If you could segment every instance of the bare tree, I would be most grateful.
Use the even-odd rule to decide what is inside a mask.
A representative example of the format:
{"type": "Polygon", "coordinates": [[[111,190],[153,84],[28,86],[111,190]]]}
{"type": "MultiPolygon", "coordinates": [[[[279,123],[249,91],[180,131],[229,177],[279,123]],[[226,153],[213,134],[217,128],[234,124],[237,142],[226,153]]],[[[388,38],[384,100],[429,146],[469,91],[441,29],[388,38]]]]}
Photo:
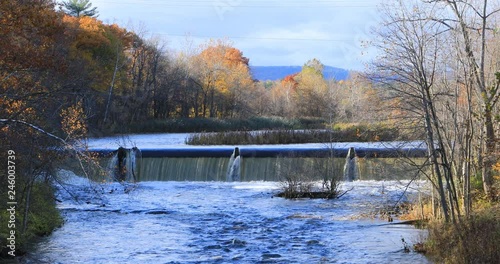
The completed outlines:
{"type": "Polygon", "coordinates": [[[462,37],[459,48],[464,54],[464,63],[467,67],[471,75],[471,80],[476,94],[475,95],[480,103],[480,108],[479,118],[483,132],[479,142],[482,147],[481,160],[481,164],[484,192],[489,195],[492,196],[493,174],[492,168],[495,161],[493,154],[497,152],[494,116],[494,110],[500,98],[499,82],[497,72],[498,59],[494,57],[489,59],[488,54],[492,48],[487,44],[494,35],[496,29],[494,25],[494,16],[500,11],[499,7],[486,0],[480,1],[469,0],[465,1],[461,0],[430,0],[425,2],[432,4],[438,4],[447,8],[451,12],[443,13],[447,16],[429,18],[440,23],[450,29],[458,33],[462,37]],[[488,64],[495,66],[488,71],[488,64]]]}
{"type": "Polygon", "coordinates": [[[378,40],[375,44],[383,53],[373,65],[374,73],[372,77],[378,82],[384,84],[394,97],[400,97],[401,105],[408,113],[407,118],[413,118],[413,124],[419,124],[424,127],[430,162],[435,180],[431,179],[439,194],[441,207],[445,220],[449,221],[459,214],[458,207],[458,201],[451,166],[452,162],[445,149],[444,129],[437,111],[437,101],[447,94],[439,91],[436,82],[442,66],[440,62],[443,43],[442,34],[446,33],[444,26],[439,22],[427,19],[429,14],[435,15],[438,11],[434,5],[421,6],[418,1],[405,1],[397,0],[395,6],[385,6],[383,27],[377,32],[378,40]]]}

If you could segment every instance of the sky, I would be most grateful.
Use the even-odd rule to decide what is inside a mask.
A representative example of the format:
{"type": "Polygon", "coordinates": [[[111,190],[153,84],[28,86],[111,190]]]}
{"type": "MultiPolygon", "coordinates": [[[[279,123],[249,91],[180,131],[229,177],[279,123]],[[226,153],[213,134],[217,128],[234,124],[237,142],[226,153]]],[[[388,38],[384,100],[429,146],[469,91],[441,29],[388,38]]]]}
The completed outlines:
{"type": "Polygon", "coordinates": [[[250,59],[250,66],[300,66],[314,58],[318,59],[325,65],[352,70],[363,70],[365,64],[375,57],[375,52],[364,44],[370,40],[371,29],[377,26],[380,19],[376,8],[380,0],[312,0],[306,1],[292,0],[162,0],[90,0],[99,13],[99,19],[107,23],[115,23],[137,33],[143,32],[145,37],[160,39],[171,52],[192,51],[201,44],[211,39],[224,39],[243,52],[244,56],[250,59]]]}

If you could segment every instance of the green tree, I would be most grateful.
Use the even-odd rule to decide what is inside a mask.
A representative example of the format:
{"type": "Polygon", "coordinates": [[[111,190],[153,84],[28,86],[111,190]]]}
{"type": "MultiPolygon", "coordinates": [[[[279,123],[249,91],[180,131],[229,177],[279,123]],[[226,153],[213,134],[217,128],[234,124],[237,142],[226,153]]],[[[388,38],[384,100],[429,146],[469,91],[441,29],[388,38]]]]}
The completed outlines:
{"type": "Polygon", "coordinates": [[[98,16],[97,7],[92,7],[92,3],[91,5],[90,0],[70,0],[68,1],[63,1],[61,5],[61,6],[65,13],[72,16],[79,17],[83,16],[96,17],[98,16]]]}

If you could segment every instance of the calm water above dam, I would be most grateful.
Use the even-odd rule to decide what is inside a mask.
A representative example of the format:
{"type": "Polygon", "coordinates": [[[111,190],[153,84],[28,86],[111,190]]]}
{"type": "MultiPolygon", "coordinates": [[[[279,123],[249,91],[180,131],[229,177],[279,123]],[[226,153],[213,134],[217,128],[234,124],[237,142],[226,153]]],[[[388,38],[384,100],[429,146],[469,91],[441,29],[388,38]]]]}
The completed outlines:
{"type": "MultiPolygon", "coordinates": [[[[274,178],[277,158],[242,157],[240,182],[224,182],[229,158],[189,157],[178,158],[170,157],[143,160],[140,166],[139,182],[122,184],[116,182],[96,183],[77,176],[68,170],[59,172],[66,183],[64,187],[58,187],[57,199],[61,201],[58,205],[65,219],[65,225],[38,244],[33,253],[24,259],[23,263],[430,263],[425,257],[412,251],[405,254],[403,240],[410,245],[422,241],[426,233],[407,225],[390,225],[383,219],[370,217],[402,201],[411,201],[417,199],[419,190],[426,190],[428,184],[422,180],[409,181],[415,174],[393,159],[368,159],[360,161],[360,179],[352,182],[343,182],[340,189],[349,191],[339,199],[329,200],[289,200],[273,197],[282,187],[274,178]]],[[[144,147],[144,140],[157,147],[159,142],[182,146],[181,135],[171,141],[167,138],[141,136],[143,141],[133,141],[133,146],[144,147]]],[[[293,163],[311,163],[315,158],[293,158],[293,163]]],[[[123,139],[108,140],[96,144],[101,147],[107,144],[112,145],[123,139]]],[[[345,160],[337,157],[334,163],[341,172],[345,160]]]]}

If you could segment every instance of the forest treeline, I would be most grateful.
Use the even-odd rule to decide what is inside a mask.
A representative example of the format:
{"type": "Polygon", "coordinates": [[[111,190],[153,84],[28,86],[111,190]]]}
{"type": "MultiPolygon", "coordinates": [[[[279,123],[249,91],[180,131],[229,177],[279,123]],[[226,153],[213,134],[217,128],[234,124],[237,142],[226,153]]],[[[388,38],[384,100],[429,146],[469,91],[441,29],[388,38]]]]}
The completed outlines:
{"type": "Polygon", "coordinates": [[[1,117],[7,119],[20,119],[37,124],[42,127],[57,130],[62,119],[61,110],[70,108],[82,112],[81,118],[91,131],[126,132],[127,128],[147,121],[178,118],[196,118],[241,119],[257,116],[268,116],[288,118],[312,117],[346,121],[375,118],[378,114],[370,107],[380,102],[375,91],[369,83],[354,75],[347,81],[324,80],[322,73],[323,66],[319,60],[313,59],[305,63],[302,71],[276,82],[259,82],[253,79],[249,67],[249,59],[229,42],[224,40],[212,40],[190,50],[174,53],[158,38],[146,37],[147,33],[130,31],[115,24],[105,24],[97,18],[89,16],[72,16],[55,9],[53,1],[3,1],[2,9],[1,47],[0,51],[1,65],[1,117]]]}

